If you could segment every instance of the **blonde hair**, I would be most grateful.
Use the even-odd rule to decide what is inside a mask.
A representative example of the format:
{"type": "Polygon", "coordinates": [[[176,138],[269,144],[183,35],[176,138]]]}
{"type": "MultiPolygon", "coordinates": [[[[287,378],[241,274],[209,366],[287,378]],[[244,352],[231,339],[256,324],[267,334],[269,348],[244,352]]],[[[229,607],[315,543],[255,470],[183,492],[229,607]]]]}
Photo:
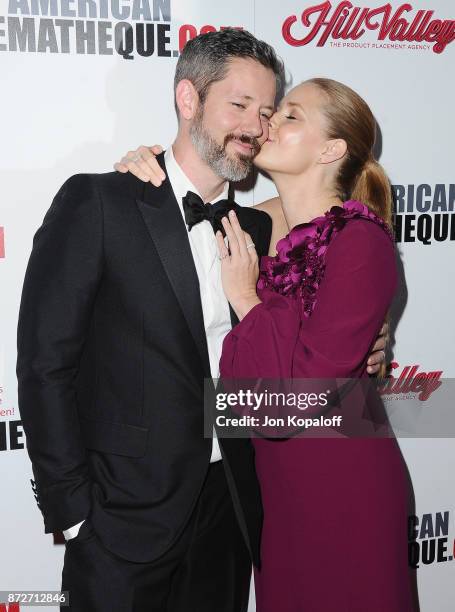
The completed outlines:
{"type": "Polygon", "coordinates": [[[343,139],[347,145],[347,153],[339,170],[336,187],[341,200],[353,199],[361,201],[390,226],[392,225],[392,196],[390,183],[383,168],[373,157],[373,149],[376,137],[376,122],[369,106],[356,92],[349,87],[335,80],[324,78],[312,78],[303,83],[312,84],[319,88],[324,94],[327,102],[322,108],[322,112],[326,121],[326,131],[329,139],[343,139]]]}
{"type": "MultiPolygon", "coordinates": [[[[325,95],[327,103],[323,107],[322,111],[326,121],[327,135],[329,139],[343,138],[347,145],[347,153],[339,170],[336,187],[339,197],[343,200],[352,199],[361,201],[392,228],[392,195],[390,182],[383,168],[373,157],[373,150],[377,131],[376,122],[369,106],[356,92],[349,87],[335,80],[324,78],[313,78],[304,82],[317,86],[325,95]]],[[[378,372],[378,378],[385,378],[387,371],[385,361],[383,361],[378,372]]],[[[387,312],[386,323],[390,322],[390,316],[387,312]]],[[[386,343],[390,339],[387,334],[386,343]]]]}

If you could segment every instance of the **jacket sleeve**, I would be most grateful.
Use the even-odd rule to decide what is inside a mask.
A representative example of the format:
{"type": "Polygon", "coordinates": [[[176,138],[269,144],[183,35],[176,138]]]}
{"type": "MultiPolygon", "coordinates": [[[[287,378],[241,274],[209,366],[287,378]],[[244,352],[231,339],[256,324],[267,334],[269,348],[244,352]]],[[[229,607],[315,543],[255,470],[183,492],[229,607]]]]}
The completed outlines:
{"type": "Polygon", "coordinates": [[[222,376],[237,378],[267,377],[272,378],[355,378],[364,373],[368,356],[376,338],[394,294],[397,280],[394,245],[383,229],[366,220],[351,220],[333,240],[327,251],[325,274],[316,296],[316,304],[312,315],[306,319],[301,313],[301,305],[297,300],[269,291],[264,292],[262,303],[255,306],[224,340],[221,366],[222,376]]]}
{"type": "Polygon", "coordinates": [[[103,221],[101,201],[94,184],[94,177],[89,175],[75,175],[66,181],[59,191],[34,238],[32,251],[25,276],[20,309],[18,329],[18,357],[17,366],[19,406],[36,484],[36,494],[44,519],[46,533],[67,528],[83,520],[90,511],[90,479],[80,432],[76,402],[75,382],[78,372],[80,359],[90,322],[93,304],[101,278],[103,265],[103,221]]]}
{"type": "Polygon", "coordinates": [[[272,232],[272,220],[268,213],[264,211],[259,211],[262,213],[261,217],[261,221],[259,233],[260,237],[260,250],[257,250],[259,256],[268,255],[270,243],[272,232]]]}

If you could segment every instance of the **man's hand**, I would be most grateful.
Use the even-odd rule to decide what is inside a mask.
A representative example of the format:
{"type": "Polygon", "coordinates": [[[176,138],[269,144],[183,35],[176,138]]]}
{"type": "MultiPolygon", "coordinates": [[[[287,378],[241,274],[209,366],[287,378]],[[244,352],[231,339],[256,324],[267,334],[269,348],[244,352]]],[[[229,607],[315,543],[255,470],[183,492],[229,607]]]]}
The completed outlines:
{"type": "Polygon", "coordinates": [[[154,145],[150,147],[142,146],[133,151],[129,151],[126,156],[122,157],[120,162],[114,163],[114,169],[119,172],[124,173],[130,172],[144,182],[151,182],[154,186],[159,187],[165,179],[166,175],[156,160],[156,156],[164,150],[160,145],[154,145]]]}
{"type": "Polygon", "coordinates": [[[380,331],[379,335],[374,345],[371,353],[369,358],[367,362],[367,372],[370,374],[377,374],[379,371],[383,362],[385,362],[385,356],[386,358],[385,350],[387,342],[388,337],[389,327],[385,321],[380,331]]]}

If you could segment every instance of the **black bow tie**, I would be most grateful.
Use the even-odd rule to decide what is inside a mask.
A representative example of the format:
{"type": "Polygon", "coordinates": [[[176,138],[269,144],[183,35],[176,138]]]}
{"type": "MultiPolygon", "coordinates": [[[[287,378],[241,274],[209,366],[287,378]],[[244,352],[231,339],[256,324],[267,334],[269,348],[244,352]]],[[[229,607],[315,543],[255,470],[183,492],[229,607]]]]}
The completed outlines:
{"type": "Polygon", "coordinates": [[[232,200],[223,199],[213,204],[209,203],[205,204],[200,196],[189,190],[186,195],[182,200],[185,219],[189,232],[193,226],[204,220],[208,220],[211,224],[215,233],[219,230],[225,235],[224,229],[221,222],[222,217],[226,216],[230,210],[237,208],[237,204],[232,200]]]}

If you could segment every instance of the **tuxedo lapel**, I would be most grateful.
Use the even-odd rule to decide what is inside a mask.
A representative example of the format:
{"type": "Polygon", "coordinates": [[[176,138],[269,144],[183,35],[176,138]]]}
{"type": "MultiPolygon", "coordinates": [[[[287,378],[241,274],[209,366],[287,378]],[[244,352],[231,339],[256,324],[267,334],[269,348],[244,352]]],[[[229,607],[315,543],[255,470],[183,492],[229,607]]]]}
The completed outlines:
{"type": "Polygon", "coordinates": [[[229,302],[230,319],[231,323],[231,327],[233,327],[239,323],[239,320],[237,316],[230,303],[229,302]]]}
{"type": "MultiPolygon", "coordinates": [[[[160,188],[153,187],[150,183],[140,184],[140,190],[136,199],[138,206],[184,315],[196,344],[203,363],[206,375],[210,377],[210,367],[200,294],[198,278],[184,221],[169,180],[165,179],[160,188]]],[[[259,246],[258,224],[252,211],[246,207],[236,205],[235,209],[242,229],[250,235],[254,243],[259,246]]],[[[229,303],[230,317],[232,328],[240,321],[229,303]]],[[[156,158],[165,172],[164,153],[156,158]]]]}
{"type": "Polygon", "coordinates": [[[236,207],[236,213],[240,224],[243,230],[249,234],[254,242],[256,243],[258,237],[257,234],[258,227],[253,218],[251,214],[252,211],[245,207],[238,205],[236,207]]]}
{"type": "MultiPolygon", "coordinates": [[[[140,211],[185,318],[195,342],[203,364],[206,376],[210,377],[210,367],[200,294],[199,283],[184,221],[168,179],[159,188],[155,188],[149,183],[145,184],[142,197],[135,199],[140,211]]],[[[164,168],[163,158],[159,155],[158,160],[164,168]]]]}

